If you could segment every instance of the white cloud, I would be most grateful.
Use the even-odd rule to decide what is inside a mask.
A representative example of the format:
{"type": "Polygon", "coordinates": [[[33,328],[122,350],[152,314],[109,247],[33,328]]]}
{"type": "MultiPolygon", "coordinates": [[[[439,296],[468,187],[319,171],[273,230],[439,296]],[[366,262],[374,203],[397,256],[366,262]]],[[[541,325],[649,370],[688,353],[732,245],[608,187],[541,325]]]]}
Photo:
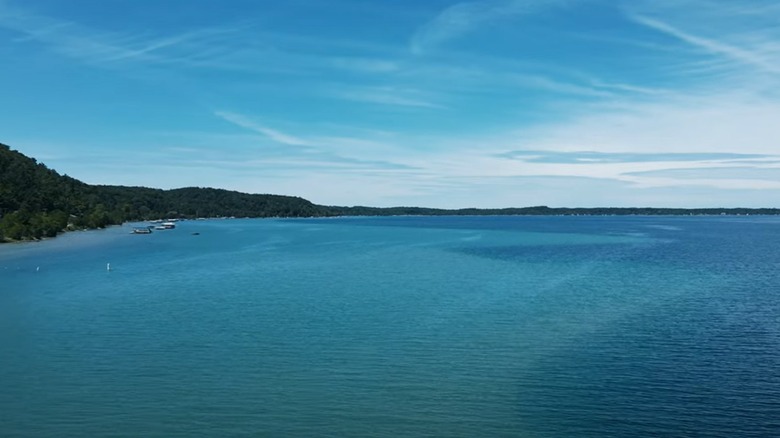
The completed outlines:
{"type": "Polygon", "coordinates": [[[775,121],[780,120],[780,102],[751,95],[732,94],[726,92],[703,97],[694,95],[649,102],[624,101],[611,107],[604,105],[593,105],[591,114],[585,114],[568,121],[534,128],[516,133],[517,143],[536,149],[567,151],[627,152],[633,151],[657,152],[697,152],[706,153],[731,152],[773,154],[780,150],[780,128],[775,121]]]}

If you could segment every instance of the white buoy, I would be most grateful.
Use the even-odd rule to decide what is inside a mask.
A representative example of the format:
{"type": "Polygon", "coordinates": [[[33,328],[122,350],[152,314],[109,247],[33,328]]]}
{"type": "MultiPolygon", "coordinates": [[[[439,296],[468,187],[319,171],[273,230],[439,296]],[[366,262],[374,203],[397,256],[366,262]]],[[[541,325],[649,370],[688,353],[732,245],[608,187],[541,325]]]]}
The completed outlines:
{"type": "Polygon", "coordinates": [[[39,272],[40,268],[41,267],[36,267],[36,272],[39,272]]]}
{"type": "Polygon", "coordinates": [[[110,263],[107,263],[107,271],[110,271],[111,269],[110,267],[110,263]]]}

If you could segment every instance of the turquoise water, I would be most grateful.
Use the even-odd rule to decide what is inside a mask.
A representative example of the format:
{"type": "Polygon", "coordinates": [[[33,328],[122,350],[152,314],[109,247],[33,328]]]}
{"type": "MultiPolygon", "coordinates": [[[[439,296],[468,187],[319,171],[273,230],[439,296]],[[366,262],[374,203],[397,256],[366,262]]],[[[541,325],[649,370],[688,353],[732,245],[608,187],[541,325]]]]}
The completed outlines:
{"type": "Polygon", "coordinates": [[[430,436],[454,437],[777,436],[780,429],[780,218],[690,217],[402,217],[287,220],[182,221],[177,229],[133,236],[128,226],[93,232],[72,233],[38,244],[0,245],[0,437],[129,436],[170,437],[208,436],[365,437],[430,436]]]}

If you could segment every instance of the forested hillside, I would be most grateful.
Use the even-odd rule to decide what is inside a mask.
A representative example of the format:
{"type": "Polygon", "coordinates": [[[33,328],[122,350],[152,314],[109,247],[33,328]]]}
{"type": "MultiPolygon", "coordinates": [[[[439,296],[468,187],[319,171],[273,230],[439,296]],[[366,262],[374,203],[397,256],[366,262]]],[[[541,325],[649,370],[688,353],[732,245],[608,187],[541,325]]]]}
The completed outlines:
{"type": "Polygon", "coordinates": [[[32,159],[0,143],[0,241],[31,239],[54,236],[63,230],[99,228],[128,221],[147,220],[173,217],[178,218],[229,216],[252,217],[307,217],[328,215],[328,210],[299,197],[249,194],[210,188],[188,188],[165,190],[140,187],[108,186],[89,185],[70,177],[61,175],[32,159]]]}

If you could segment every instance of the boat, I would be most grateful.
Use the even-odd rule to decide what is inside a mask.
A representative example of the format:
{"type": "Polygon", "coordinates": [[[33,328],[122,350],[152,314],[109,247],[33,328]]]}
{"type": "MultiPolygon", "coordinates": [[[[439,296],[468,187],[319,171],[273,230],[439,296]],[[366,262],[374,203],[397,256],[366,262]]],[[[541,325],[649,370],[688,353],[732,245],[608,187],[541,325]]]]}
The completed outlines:
{"type": "Polygon", "coordinates": [[[152,231],[151,227],[137,227],[133,229],[132,234],[150,234],[153,232],[152,231]]]}
{"type": "Polygon", "coordinates": [[[165,229],[173,229],[177,226],[176,225],[174,222],[170,222],[164,222],[162,223],[162,227],[165,229]]]}

